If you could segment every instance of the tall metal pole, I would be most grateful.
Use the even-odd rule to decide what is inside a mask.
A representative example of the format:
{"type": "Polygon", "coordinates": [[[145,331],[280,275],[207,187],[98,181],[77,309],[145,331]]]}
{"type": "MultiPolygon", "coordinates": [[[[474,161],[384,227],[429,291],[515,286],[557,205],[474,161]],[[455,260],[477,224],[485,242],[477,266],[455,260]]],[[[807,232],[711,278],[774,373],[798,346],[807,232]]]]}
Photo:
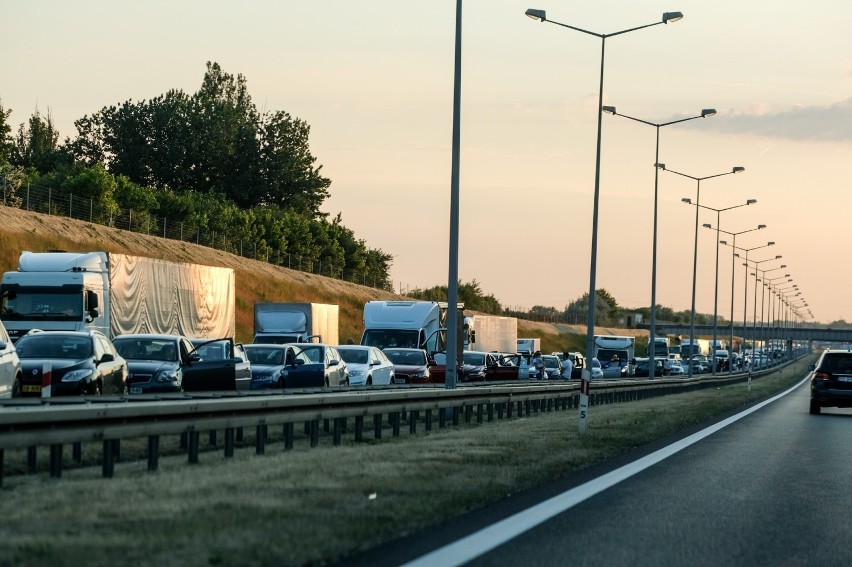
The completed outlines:
{"type": "Polygon", "coordinates": [[[695,226],[693,267],[693,274],[691,304],[690,331],[690,361],[688,371],[688,377],[691,378],[693,374],[693,366],[692,359],[695,355],[694,346],[696,344],[695,333],[696,290],[697,274],[697,245],[698,233],[700,194],[700,185],[701,179],[697,179],[695,226]]]}
{"type": "Polygon", "coordinates": [[[458,308],[458,259],[459,237],[459,217],[460,139],[461,62],[462,12],[462,0],[457,0],[456,7],[453,115],[450,216],[450,228],[448,288],[447,347],[445,388],[452,389],[457,386],[457,360],[459,356],[457,340],[459,333],[458,308]]]}
{"type": "Polygon", "coordinates": [[[712,355],[712,373],[714,377],[716,375],[717,357],[716,358],[717,342],[718,300],[718,285],[719,263],[719,244],[720,216],[721,210],[717,210],[716,243],[715,279],[714,304],[714,325],[712,355]]]}
{"type": "MultiPolygon", "coordinates": [[[[733,234],[732,261],[731,284],[730,326],[729,360],[729,374],[733,374],[733,356],[734,334],[734,314],[735,270],[735,260],[736,240],[737,234],[733,234]]],[[[743,334],[743,344],[744,342],[745,331],[743,334]]],[[[743,349],[741,347],[741,355],[743,349]]]]}

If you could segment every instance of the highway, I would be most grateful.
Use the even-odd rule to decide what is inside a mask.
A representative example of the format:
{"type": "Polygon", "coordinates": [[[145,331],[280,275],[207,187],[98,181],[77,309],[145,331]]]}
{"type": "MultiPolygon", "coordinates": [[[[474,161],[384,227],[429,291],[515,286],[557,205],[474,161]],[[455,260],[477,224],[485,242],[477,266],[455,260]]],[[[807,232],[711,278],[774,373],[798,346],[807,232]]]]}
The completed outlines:
{"type": "Polygon", "coordinates": [[[798,387],[746,415],[733,416],[716,424],[711,431],[690,431],[661,445],[639,449],[632,455],[534,491],[519,495],[424,534],[416,534],[357,559],[350,564],[397,565],[668,565],[852,565],[852,523],[847,515],[852,508],[852,491],[848,487],[852,465],[852,409],[825,408],[820,416],[808,415],[808,383],[804,380],[798,387]]]}

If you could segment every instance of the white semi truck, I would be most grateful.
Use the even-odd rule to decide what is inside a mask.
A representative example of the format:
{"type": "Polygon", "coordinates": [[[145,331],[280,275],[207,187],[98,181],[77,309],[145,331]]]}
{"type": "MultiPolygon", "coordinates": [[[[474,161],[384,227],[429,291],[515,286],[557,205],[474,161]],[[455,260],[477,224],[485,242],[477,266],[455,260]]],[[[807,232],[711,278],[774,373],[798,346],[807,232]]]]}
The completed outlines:
{"type": "Polygon", "coordinates": [[[464,348],[469,351],[492,352],[511,353],[516,352],[517,336],[517,318],[511,317],[475,314],[464,318],[466,330],[464,348]]]}
{"type": "Polygon", "coordinates": [[[150,258],[103,252],[54,252],[36,253],[25,251],[20,254],[18,271],[4,273],[0,287],[1,308],[0,317],[14,341],[32,329],[49,330],[97,330],[111,338],[121,334],[140,333],[180,334],[188,337],[211,338],[233,337],[235,330],[235,279],[233,269],[175,262],[150,258]]]}
{"type": "Polygon", "coordinates": [[[265,302],[254,304],[254,343],[280,344],[291,343],[318,342],[333,345],[339,344],[339,306],[330,304],[289,302],[265,302]]]}

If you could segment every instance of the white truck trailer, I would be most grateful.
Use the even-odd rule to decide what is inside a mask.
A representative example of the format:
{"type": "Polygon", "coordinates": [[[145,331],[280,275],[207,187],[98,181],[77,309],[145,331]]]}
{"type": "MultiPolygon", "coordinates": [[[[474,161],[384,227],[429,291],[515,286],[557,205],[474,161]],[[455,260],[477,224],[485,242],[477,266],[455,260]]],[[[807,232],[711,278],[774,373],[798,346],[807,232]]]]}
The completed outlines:
{"type": "Polygon", "coordinates": [[[318,342],[333,345],[339,344],[339,305],[293,302],[264,302],[254,304],[254,343],[280,344],[291,343],[318,342]]]}
{"type": "Polygon", "coordinates": [[[464,349],[471,351],[512,353],[516,352],[517,338],[517,318],[509,317],[477,314],[465,317],[465,324],[466,328],[464,349]]]}
{"type": "Polygon", "coordinates": [[[4,273],[0,287],[2,306],[0,317],[14,341],[32,329],[51,330],[97,330],[111,338],[121,334],[138,333],[180,334],[188,337],[215,338],[233,337],[235,330],[235,279],[233,269],[167,261],[158,259],[103,252],[54,252],[36,253],[25,251],[20,254],[18,271],[4,273]]]}
{"type": "Polygon", "coordinates": [[[516,352],[520,354],[532,354],[537,351],[540,351],[541,348],[540,343],[540,338],[518,338],[516,341],[516,352]]]}

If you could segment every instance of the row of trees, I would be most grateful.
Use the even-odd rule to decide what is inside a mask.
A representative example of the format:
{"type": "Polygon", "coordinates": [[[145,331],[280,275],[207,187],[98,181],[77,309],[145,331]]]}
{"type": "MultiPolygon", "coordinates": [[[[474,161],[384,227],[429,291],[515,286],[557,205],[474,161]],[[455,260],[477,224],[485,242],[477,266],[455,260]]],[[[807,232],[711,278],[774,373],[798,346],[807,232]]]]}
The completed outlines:
{"type": "Polygon", "coordinates": [[[167,218],[169,223],[182,223],[188,232],[211,232],[284,255],[296,255],[323,266],[323,272],[333,275],[358,273],[390,290],[391,255],[369,247],[343,224],[341,213],[330,219],[319,209],[328,196],[331,180],[322,176],[308,145],[309,125],[283,111],[259,112],[248,94],[245,77],[225,73],[217,63],[209,63],[199,91],[191,95],[175,89],[148,101],[127,101],[76,120],[77,135],[62,142],[49,114],[45,117],[36,112],[14,134],[9,120],[11,112],[0,105],[0,177],[7,204],[20,203],[25,187],[39,187],[92,200],[100,213],[96,222],[105,222],[121,210],[131,210],[136,218],[147,216],[156,228],[157,219],[167,218]]]}

